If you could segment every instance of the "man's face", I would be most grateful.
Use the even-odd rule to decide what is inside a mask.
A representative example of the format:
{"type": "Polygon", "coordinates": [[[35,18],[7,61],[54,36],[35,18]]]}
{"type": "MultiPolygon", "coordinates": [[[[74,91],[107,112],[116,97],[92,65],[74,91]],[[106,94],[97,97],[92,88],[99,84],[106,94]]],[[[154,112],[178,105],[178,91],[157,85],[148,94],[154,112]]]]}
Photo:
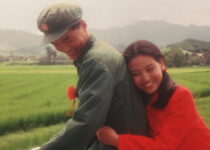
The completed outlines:
{"type": "Polygon", "coordinates": [[[85,22],[81,21],[77,27],[73,29],[68,30],[64,35],[57,40],[52,42],[56,49],[67,54],[72,60],[76,60],[80,55],[87,41],[88,37],[87,31],[86,30],[86,26],[85,22]]]}

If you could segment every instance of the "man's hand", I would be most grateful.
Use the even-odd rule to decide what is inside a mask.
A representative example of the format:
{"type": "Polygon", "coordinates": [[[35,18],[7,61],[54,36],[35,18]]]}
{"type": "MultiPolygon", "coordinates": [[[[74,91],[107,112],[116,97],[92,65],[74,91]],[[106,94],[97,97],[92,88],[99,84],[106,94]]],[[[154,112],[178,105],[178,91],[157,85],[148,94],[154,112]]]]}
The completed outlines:
{"type": "Polygon", "coordinates": [[[36,148],[32,148],[31,150],[40,150],[40,147],[34,147],[36,148]]]}
{"type": "Polygon", "coordinates": [[[99,141],[104,144],[107,145],[113,146],[117,147],[118,143],[118,135],[112,128],[107,126],[102,126],[104,127],[99,128],[96,134],[99,141]]]}

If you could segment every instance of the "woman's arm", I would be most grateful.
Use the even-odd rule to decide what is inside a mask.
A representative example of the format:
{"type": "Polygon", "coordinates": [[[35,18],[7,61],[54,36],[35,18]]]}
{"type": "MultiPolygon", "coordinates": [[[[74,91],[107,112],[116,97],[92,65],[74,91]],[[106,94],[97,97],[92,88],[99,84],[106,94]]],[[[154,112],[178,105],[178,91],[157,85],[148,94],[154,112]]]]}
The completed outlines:
{"type": "Polygon", "coordinates": [[[185,89],[175,92],[168,104],[164,123],[159,135],[153,138],[149,138],[144,136],[139,136],[127,134],[120,134],[118,137],[115,132],[110,129],[108,129],[104,130],[103,128],[99,130],[100,136],[98,136],[99,140],[106,144],[118,147],[119,150],[170,150],[168,149],[173,150],[177,149],[177,148],[182,141],[184,137],[185,136],[190,124],[190,120],[192,113],[192,111],[196,111],[194,106],[192,97],[189,91],[185,89]],[[102,133],[107,136],[103,137],[102,133]]]}
{"type": "Polygon", "coordinates": [[[116,134],[115,130],[108,126],[104,126],[102,127],[98,130],[96,134],[99,141],[106,145],[117,147],[118,143],[118,137],[119,137],[117,133],[116,134]]]}

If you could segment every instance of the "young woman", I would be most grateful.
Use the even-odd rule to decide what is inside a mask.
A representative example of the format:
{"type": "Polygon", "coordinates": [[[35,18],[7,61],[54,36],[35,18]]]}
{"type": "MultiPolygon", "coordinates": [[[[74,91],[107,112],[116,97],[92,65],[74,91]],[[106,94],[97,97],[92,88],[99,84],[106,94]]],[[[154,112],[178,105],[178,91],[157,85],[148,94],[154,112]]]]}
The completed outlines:
{"type": "Polygon", "coordinates": [[[141,136],[126,134],[122,134],[118,135],[112,128],[105,126],[99,129],[97,133],[97,137],[102,143],[116,147],[120,150],[210,150],[210,132],[203,120],[199,115],[195,107],[194,101],[190,91],[186,88],[180,85],[176,85],[174,81],[170,77],[166,71],[166,67],[164,62],[164,58],[159,49],[151,42],[141,40],[133,43],[126,48],[124,55],[126,62],[131,73],[135,85],[139,92],[145,96],[145,105],[150,126],[150,137],[141,136]]]}

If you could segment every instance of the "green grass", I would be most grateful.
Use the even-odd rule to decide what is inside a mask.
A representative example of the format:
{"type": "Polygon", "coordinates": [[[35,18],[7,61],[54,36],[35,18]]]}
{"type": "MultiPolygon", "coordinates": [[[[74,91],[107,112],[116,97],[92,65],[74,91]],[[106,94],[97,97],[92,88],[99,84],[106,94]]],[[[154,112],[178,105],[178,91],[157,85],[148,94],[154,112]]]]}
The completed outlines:
{"type": "Polygon", "coordinates": [[[204,120],[205,120],[209,128],[210,128],[210,97],[203,97],[205,98],[200,98],[195,100],[195,103],[199,111],[199,112],[204,120]]]}
{"type": "Polygon", "coordinates": [[[185,68],[173,69],[169,69],[169,72],[170,74],[177,83],[180,84],[184,85],[189,88],[192,92],[194,97],[203,97],[210,96],[210,78],[209,80],[210,74],[210,68],[205,67],[201,67],[199,68],[185,68]]]}
{"type": "Polygon", "coordinates": [[[76,73],[76,71],[74,67],[75,66],[69,65],[67,66],[63,65],[59,65],[43,66],[10,66],[0,65],[0,73],[5,73],[3,72],[8,73],[12,72],[19,73],[65,73],[72,72],[76,73]]]}
{"type": "Polygon", "coordinates": [[[64,125],[65,124],[59,124],[55,125],[47,127],[42,127],[33,129],[26,132],[22,131],[19,131],[15,133],[5,135],[0,137],[0,149],[3,150],[28,150],[33,147],[35,147],[38,145],[40,145],[47,141],[61,129],[64,125]]]}
{"type": "Polygon", "coordinates": [[[18,130],[24,130],[29,129],[36,126],[53,124],[61,122],[67,120],[68,118],[65,114],[68,108],[69,102],[66,96],[66,88],[70,85],[75,85],[76,79],[76,73],[72,66],[62,66],[60,69],[60,66],[50,66],[46,67],[34,66],[30,67],[26,66],[8,67],[2,66],[0,69],[0,100],[1,104],[0,115],[0,135],[10,132],[18,130]]]}
{"type": "MultiPolygon", "coordinates": [[[[37,145],[40,145],[49,140],[49,138],[53,135],[62,127],[64,122],[70,118],[65,115],[69,107],[70,103],[67,98],[66,93],[66,88],[70,85],[75,85],[76,83],[77,77],[75,68],[71,65],[67,66],[8,66],[0,65],[0,114],[0,150],[26,150],[37,145]]],[[[190,89],[195,97],[195,103],[199,112],[210,127],[210,124],[210,72],[210,68],[206,67],[200,67],[196,68],[178,68],[168,69],[169,72],[173,79],[178,83],[184,85],[190,89]]]]}

